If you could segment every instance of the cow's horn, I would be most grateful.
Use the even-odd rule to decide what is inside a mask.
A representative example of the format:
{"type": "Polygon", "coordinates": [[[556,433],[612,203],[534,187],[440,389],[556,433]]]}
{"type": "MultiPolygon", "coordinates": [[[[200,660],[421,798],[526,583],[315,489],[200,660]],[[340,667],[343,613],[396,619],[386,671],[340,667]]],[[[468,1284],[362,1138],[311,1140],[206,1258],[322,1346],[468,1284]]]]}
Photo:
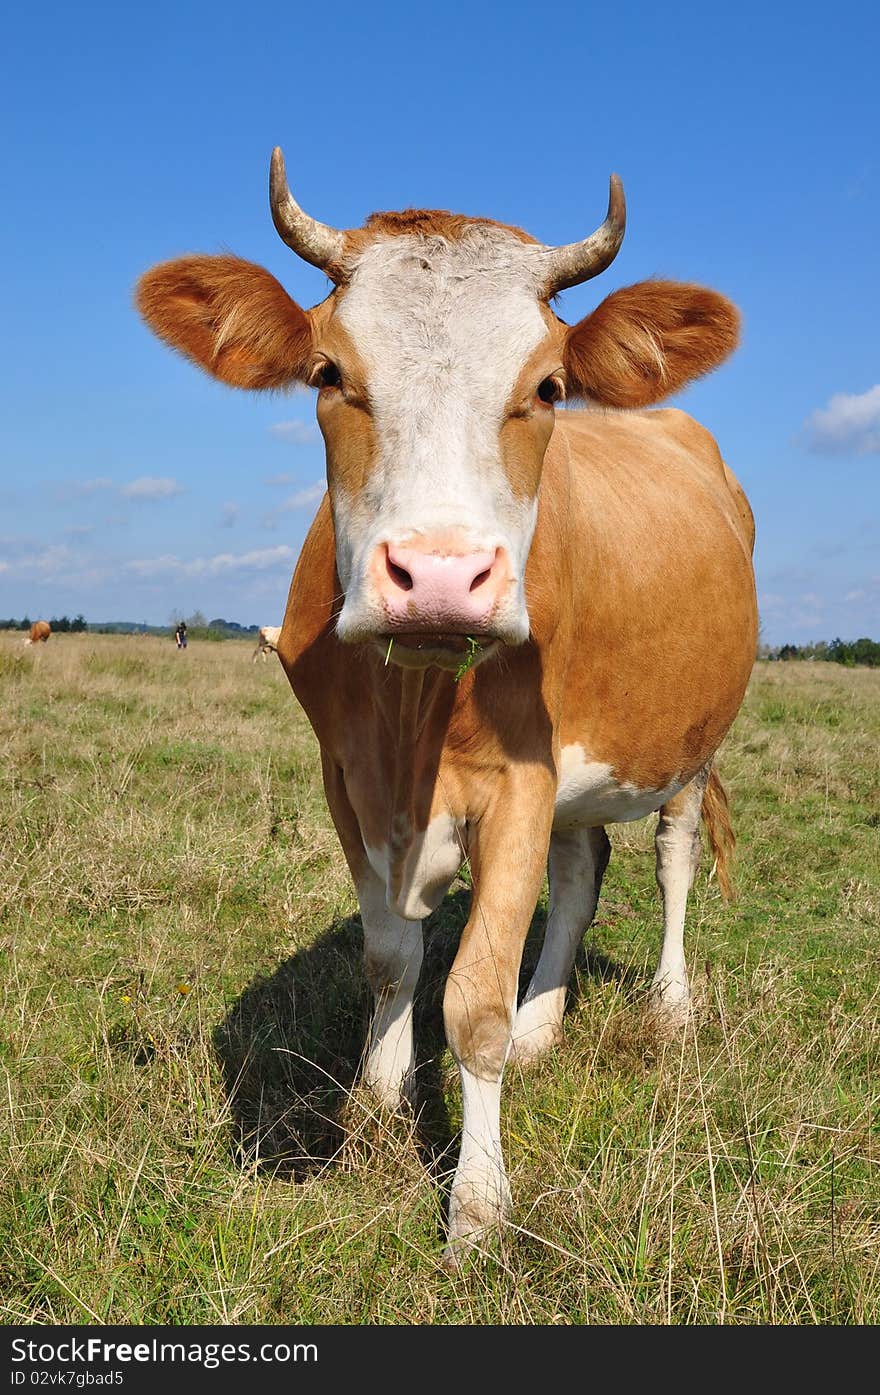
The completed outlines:
{"type": "Polygon", "coordinates": [[[283,155],[279,146],[274,148],[270,168],[270,202],[272,217],[276,228],[283,241],[305,260],[322,269],[334,280],[340,279],[345,236],[343,232],[312,218],[301,209],[290,194],[287,182],[283,155]]]}
{"type": "Polygon", "coordinates": [[[583,241],[541,250],[544,295],[548,298],[560,291],[583,282],[599,274],[609,266],[619,251],[625,233],[626,207],[622,182],[616,174],[611,174],[608,210],[604,223],[583,241]]]}

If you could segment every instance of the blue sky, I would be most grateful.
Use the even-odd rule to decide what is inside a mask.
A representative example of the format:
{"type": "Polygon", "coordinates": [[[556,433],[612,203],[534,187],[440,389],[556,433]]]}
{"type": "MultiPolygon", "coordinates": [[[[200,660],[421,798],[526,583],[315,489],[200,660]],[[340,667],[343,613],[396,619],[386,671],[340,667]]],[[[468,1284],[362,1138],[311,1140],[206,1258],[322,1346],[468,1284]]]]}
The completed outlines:
{"type": "Polygon", "coordinates": [[[587,234],[604,216],[609,171],[622,175],[630,213],[623,251],[602,278],[563,294],[559,313],[574,321],[613,289],[654,274],[702,282],[730,294],[744,312],[744,343],[731,362],[677,400],[711,430],[748,491],[758,522],[756,562],[764,637],[769,643],[880,634],[880,217],[879,13],[875,4],[739,4],[416,5],[171,4],[15,6],[6,19],[1,81],[3,328],[0,345],[0,616],[65,614],[165,623],[174,609],[253,623],[277,623],[324,468],[311,394],[253,396],[218,386],[155,341],[131,310],[132,285],[149,264],[186,252],[230,250],[268,267],[305,306],[324,298],[327,282],[280,243],[267,210],[267,170],[272,145],[283,145],[292,190],[309,213],[338,226],[359,225],[373,209],[440,206],[520,225],[545,242],[566,242],[587,234]]]}

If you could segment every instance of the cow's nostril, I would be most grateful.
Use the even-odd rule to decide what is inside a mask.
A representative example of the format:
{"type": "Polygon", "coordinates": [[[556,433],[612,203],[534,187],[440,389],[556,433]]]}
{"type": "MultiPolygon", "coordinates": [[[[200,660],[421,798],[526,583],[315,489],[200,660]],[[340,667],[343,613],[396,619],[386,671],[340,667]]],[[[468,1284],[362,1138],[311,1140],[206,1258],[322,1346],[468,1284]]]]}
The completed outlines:
{"type": "Polygon", "coordinates": [[[410,573],[404,568],[392,561],[390,557],[386,555],[386,563],[389,576],[400,589],[408,591],[413,589],[413,579],[410,573]]]}
{"type": "Polygon", "coordinates": [[[489,577],[492,569],[489,567],[477,574],[472,581],[469,588],[470,592],[477,590],[489,577]]]}

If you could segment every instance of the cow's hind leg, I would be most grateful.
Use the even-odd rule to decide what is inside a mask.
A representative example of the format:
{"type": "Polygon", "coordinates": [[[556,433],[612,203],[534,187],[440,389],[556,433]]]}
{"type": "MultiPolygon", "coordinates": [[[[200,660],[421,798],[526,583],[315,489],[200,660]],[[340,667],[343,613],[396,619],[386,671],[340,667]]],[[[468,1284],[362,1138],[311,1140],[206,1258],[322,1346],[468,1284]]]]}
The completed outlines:
{"type": "Polygon", "coordinates": [[[595,915],[603,877],[610,855],[610,843],[603,827],[556,831],[551,838],[548,862],[550,889],[548,918],[541,955],[514,1022],[512,1056],[520,1063],[529,1063],[547,1052],[562,1039],[562,1026],[567,990],[579,942],[595,915]]]}
{"type": "Polygon", "coordinates": [[[690,1000],[690,989],[684,954],[684,928],[687,900],[701,858],[700,823],[702,803],[709,776],[708,765],[681,791],[661,807],[655,838],[656,860],[656,879],[662,895],[664,924],[661,955],[651,988],[651,1009],[659,1024],[671,1028],[681,1027],[687,1019],[690,1000]]]}

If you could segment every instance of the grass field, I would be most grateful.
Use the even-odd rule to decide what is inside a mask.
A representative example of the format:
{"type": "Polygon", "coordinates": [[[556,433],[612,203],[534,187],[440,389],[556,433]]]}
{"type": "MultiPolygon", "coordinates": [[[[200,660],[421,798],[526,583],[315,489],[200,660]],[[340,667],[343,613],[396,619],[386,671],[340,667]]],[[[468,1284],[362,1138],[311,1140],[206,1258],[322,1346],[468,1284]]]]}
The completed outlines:
{"type": "Polygon", "coordinates": [[[467,890],[459,885],[431,921],[419,1010],[422,1111],[417,1123],[386,1122],[353,1090],[368,1014],[354,897],[321,792],[315,741],[276,661],[251,665],[251,643],[192,644],[184,654],[158,639],[59,635],[37,651],[0,634],[0,1112],[0,1319],[2,1323],[640,1323],[876,1324],[880,1319],[880,769],[880,672],[817,664],[758,664],[744,708],[720,755],[738,834],[738,902],[724,904],[704,862],[691,898],[687,946],[699,1007],[685,1040],[663,1045],[646,1027],[641,1010],[659,946],[659,902],[653,881],[652,821],[610,829],[614,852],[558,1054],[528,1074],[509,1069],[502,1122],[516,1213],[489,1258],[450,1276],[440,1265],[444,1188],[455,1160],[458,1078],[442,1040],[442,981],[466,914],[467,890]]]}

